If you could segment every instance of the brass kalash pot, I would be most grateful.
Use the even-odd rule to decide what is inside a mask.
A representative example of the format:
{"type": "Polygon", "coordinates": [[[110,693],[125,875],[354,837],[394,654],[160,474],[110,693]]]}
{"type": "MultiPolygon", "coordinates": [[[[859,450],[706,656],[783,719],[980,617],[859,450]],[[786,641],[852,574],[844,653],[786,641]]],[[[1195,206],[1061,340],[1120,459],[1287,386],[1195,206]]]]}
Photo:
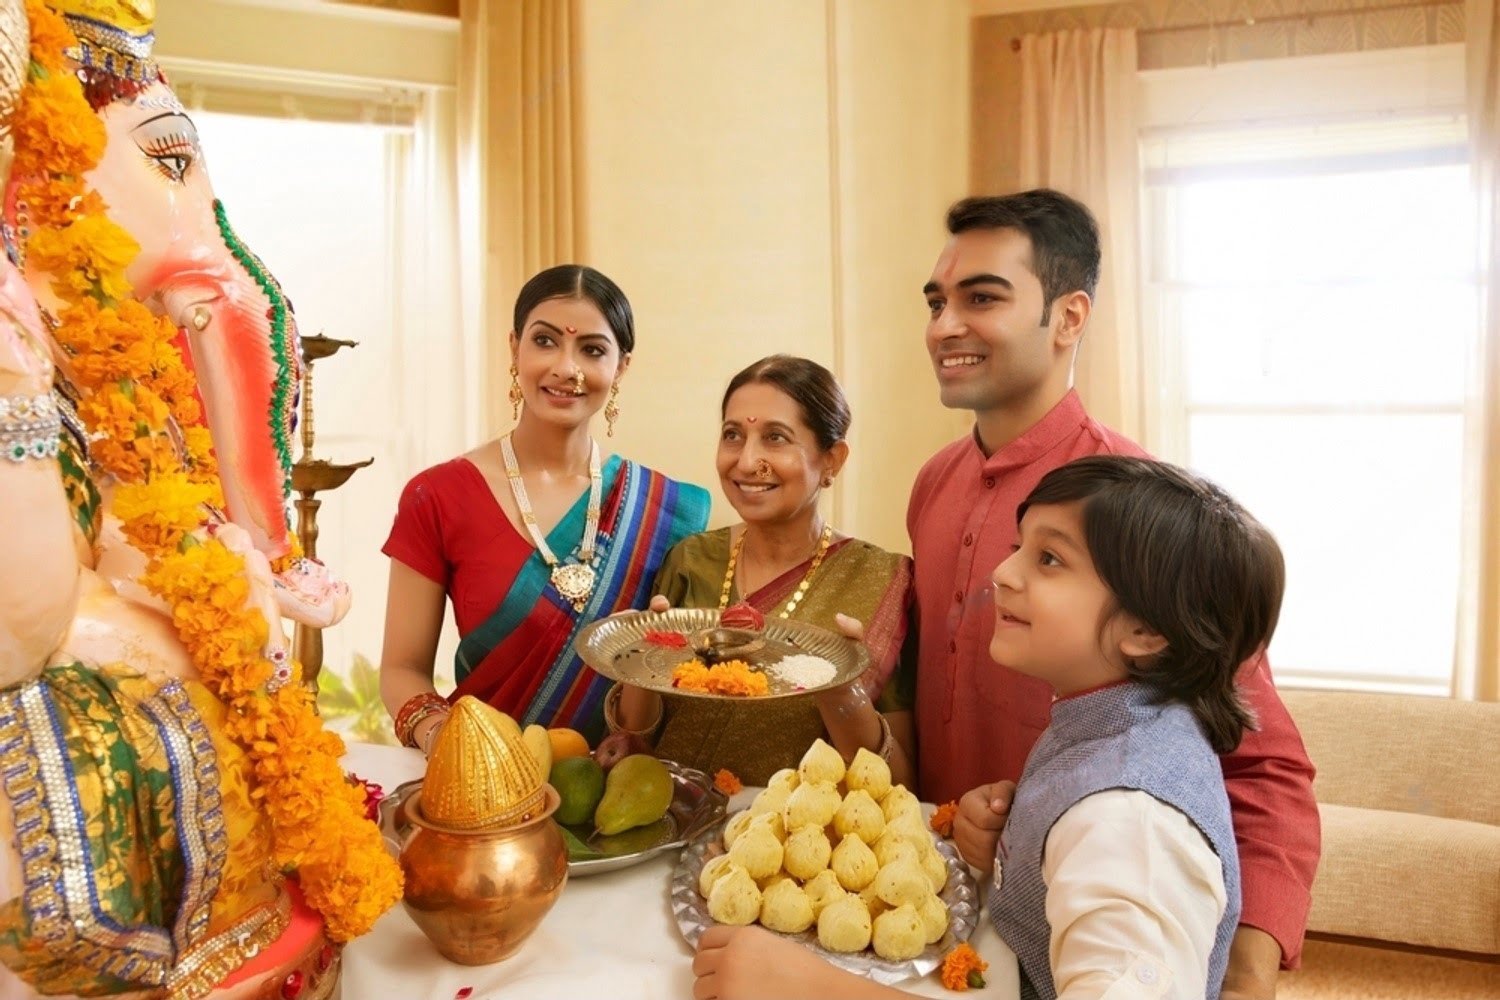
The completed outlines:
{"type": "Polygon", "coordinates": [[[399,856],[405,876],[404,904],[410,916],[447,960],[466,965],[490,964],[514,954],[555,904],[567,879],[567,849],[559,827],[551,817],[561,801],[523,742],[516,723],[479,700],[467,696],[459,700],[434,742],[423,787],[409,795],[402,806],[411,829],[399,856]]]}

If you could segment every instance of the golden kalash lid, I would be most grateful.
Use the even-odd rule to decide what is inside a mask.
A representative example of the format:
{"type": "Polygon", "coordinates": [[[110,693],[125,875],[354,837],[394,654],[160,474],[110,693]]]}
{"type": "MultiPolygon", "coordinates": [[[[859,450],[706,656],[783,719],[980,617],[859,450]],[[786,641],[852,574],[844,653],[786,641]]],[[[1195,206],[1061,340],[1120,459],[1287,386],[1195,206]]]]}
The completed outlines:
{"type": "Polygon", "coordinates": [[[512,719],[471,695],[460,698],[434,740],[420,799],[420,811],[429,822],[454,829],[477,830],[513,825],[538,813],[545,800],[545,776],[534,756],[524,745],[519,727],[512,719]]]}

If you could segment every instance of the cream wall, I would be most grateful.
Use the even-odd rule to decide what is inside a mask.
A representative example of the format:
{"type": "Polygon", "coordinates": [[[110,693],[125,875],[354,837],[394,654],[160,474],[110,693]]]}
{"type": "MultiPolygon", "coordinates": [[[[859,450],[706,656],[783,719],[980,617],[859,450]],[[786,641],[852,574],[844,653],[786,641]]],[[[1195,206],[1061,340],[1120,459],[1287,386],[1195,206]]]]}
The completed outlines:
{"type": "Polygon", "coordinates": [[[846,386],[854,412],[853,457],[834,494],[832,514],[842,529],[894,549],[907,549],[903,517],[911,478],[921,461],[956,433],[958,422],[940,406],[920,341],[925,317],[919,289],[943,240],[942,210],[965,190],[967,165],[967,5],[957,0],[912,4],[888,0],[645,3],[581,0],[584,254],[625,288],[636,308],[639,345],[623,390],[617,449],[664,471],[714,488],[714,524],[730,523],[735,516],[718,492],[712,463],[722,388],[732,373],[765,354],[786,350],[830,365],[846,386]]]}

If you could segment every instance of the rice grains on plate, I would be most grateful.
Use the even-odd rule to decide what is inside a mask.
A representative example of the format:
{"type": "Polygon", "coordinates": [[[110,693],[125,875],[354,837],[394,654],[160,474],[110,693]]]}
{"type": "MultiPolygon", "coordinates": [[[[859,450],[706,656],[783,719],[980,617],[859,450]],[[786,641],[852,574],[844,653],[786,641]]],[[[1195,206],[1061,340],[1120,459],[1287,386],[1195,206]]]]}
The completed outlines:
{"type": "Polygon", "coordinates": [[[775,675],[782,683],[800,689],[819,688],[834,678],[837,672],[835,665],[828,660],[818,656],[807,654],[796,654],[784,658],[778,662],[767,666],[766,671],[775,675]]]}

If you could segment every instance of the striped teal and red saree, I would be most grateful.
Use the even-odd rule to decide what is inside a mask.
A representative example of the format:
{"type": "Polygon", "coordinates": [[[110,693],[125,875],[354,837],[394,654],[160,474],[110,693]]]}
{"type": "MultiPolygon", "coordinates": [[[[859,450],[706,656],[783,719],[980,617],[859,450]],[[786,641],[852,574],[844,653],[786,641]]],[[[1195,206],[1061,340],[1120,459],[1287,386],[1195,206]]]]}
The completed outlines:
{"type": "MultiPolygon", "coordinates": [[[[602,704],[609,682],[585,666],[574,651],[574,639],[584,625],[618,611],[644,607],[651,595],[651,584],[668,550],[680,540],[703,529],[709,514],[709,494],[700,487],[678,482],[638,464],[614,456],[603,468],[604,493],[597,544],[596,585],[581,614],[550,585],[550,570],[535,550],[524,562],[500,604],[488,618],[462,638],[455,660],[457,687],[451,698],[473,694],[521,722],[575,728],[595,743],[603,734],[602,704]]],[[[546,538],[550,548],[561,556],[575,551],[583,533],[588,501],[584,494],[546,538]]]]}

